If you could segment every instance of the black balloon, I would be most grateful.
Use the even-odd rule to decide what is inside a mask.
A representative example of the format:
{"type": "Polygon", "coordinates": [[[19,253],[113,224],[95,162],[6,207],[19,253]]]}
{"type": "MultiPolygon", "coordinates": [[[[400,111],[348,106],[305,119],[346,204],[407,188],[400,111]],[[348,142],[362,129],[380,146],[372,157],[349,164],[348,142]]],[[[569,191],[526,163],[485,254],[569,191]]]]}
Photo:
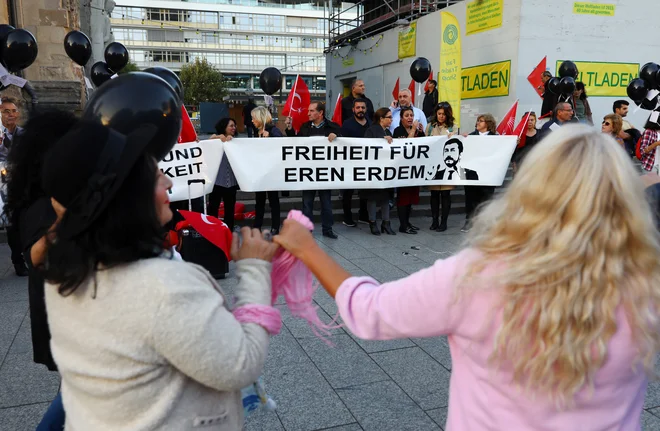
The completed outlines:
{"type": "Polygon", "coordinates": [[[77,30],[73,30],[67,34],[64,40],[64,47],[67,54],[73,61],[81,66],[85,66],[91,57],[92,53],[92,48],[90,39],[83,33],[77,30]]]}
{"type": "Polygon", "coordinates": [[[261,72],[259,80],[260,87],[267,95],[271,95],[275,93],[281,89],[282,83],[282,77],[281,73],[277,68],[273,67],[268,67],[261,72]]]}
{"type": "Polygon", "coordinates": [[[411,65],[410,70],[410,74],[413,80],[419,83],[423,83],[428,79],[432,69],[429,60],[423,57],[418,57],[411,65]]]}
{"type": "Polygon", "coordinates": [[[660,68],[658,64],[650,62],[642,66],[639,73],[639,78],[643,79],[647,83],[650,88],[655,87],[660,83],[656,78],[656,76],[660,68]]]}
{"type": "Polygon", "coordinates": [[[650,88],[646,81],[640,78],[632,79],[627,88],[627,93],[629,98],[630,98],[638,104],[645,99],[650,88]]]}
{"type": "Polygon", "coordinates": [[[147,151],[159,160],[166,156],[176,143],[181,130],[182,122],[180,100],[172,87],[163,79],[152,74],[141,72],[133,72],[119,76],[99,88],[89,100],[82,118],[100,123],[124,134],[129,134],[144,124],[152,124],[158,128],[158,132],[147,146],[147,151]]]}
{"type": "Polygon", "coordinates": [[[575,81],[573,77],[568,76],[560,79],[560,89],[562,94],[571,95],[574,91],[576,86],[575,81]]]}
{"type": "Polygon", "coordinates": [[[563,61],[559,68],[559,78],[570,77],[577,79],[578,77],[578,69],[575,63],[571,61],[563,61]]]}
{"type": "Polygon", "coordinates": [[[92,81],[96,87],[100,87],[104,83],[109,80],[110,80],[114,73],[108,66],[105,62],[99,61],[92,66],[91,70],[90,77],[92,81]]]}
{"type": "Polygon", "coordinates": [[[125,67],[129,60],[128,52],[124,45],[118,42],[111,42],[106,48],[104,52],[104,56],[105,60],[109,68],[115,72],[118,72],[125,67]]]}
{"type": "Polygon", "coordinates": [[[658,97],[657,95],[650,100],[645,97],[644,99],[635,101],[636,105],[637,105],[641,108],[647,110],[653,110],[657,107],[658,101],[658,97]]]}
{"type": "Polygon", "coordinates": [[[150,67],[152,68],[147,68],[144,72],[153,74],[165,80],[174,90],[177,94],[182,104],[183,103],[184,97],[184,92],[183,85],[179,77],[174,72],[167,68],[161,67],[150,67]]]}
{"type": "Polygon", "coordinates": [[[7,24],[0,24],[0,41],[2,41],[7,34],[16,29],[12,26],[7,24]]]}
{"type": "Polygon", "coordinates": [[[37,42],[32,34],[26,30],[22,29],[17,29],[9,32],[2,41],[0,56],[6,68],[11,72],[16,72],[28,67],[33,63],[37,56],[38,52],[37,42]]]}
{"type": "Polygon", "coordinates": [[[561,94],[561,90],[560,79],[556,77],[553,77],[548,81],[547,86],[548,90],[552,93],[557,95],[561,94]]]}

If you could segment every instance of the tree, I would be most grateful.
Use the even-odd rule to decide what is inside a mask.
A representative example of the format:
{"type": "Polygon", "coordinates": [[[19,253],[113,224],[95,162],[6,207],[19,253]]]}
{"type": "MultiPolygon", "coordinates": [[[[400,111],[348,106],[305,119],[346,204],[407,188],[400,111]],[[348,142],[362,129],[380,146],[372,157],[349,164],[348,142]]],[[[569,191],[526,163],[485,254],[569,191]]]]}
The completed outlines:
{"type": "Polygon", "coordinates": [[[140,71],[139,67],[136,64],[129,61],[123,69],[119,72],[118,73],[119,75],[131,72],[135,72],[140,71]]]}
{"type": "Polygon", "coordinates": [[[184,88],[184,103],[187,105],[198,105],[202,102],[219,102],[227,93],[224,85],[222,73],[205,59],[196,58],[194,63],[188,64],[183,66],[180,73],[180,78],[184,88]]]}

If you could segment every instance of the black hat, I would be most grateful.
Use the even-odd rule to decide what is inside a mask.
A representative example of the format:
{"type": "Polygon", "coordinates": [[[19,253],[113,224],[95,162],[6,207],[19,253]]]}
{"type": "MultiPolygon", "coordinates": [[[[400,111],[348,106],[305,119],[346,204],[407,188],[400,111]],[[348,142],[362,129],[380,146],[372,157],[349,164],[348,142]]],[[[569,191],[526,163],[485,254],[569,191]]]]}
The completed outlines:
{"type": "Polygon", "coordinates": [[[143,125],[127,136],[121,134],[110,128],[87,121],[82,121],[58,141],[47,154],[42,171],[42,186],[47,195],[58,201],[66,210],[66,216],[58,226],[58,238],[69,238],[77,235],[86,230],[98,217],[112,200],[142,153],[159,130],[152,125],[143,125]]]}

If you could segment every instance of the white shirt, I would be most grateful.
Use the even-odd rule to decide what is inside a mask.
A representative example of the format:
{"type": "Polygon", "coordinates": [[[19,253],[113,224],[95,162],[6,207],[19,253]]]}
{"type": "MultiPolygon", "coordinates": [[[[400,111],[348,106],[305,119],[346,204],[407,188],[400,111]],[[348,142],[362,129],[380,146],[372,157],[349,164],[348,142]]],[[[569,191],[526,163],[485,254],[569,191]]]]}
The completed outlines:
{"type": "MultiPolygon", "coordinates": [[[[392,134],[396,128],[400,125],[400,115],[401,107],[395,107],[397,108],[389,107],[392,114],[392,121],[391,125],[389,129],[392,134]]],[[[412,107],[414,114],[414,120],[418,121],[423,126],[423,130],[425,130],[427,126],[427,122],[426,117],[423,111],[413,106],[412,107]]]]}

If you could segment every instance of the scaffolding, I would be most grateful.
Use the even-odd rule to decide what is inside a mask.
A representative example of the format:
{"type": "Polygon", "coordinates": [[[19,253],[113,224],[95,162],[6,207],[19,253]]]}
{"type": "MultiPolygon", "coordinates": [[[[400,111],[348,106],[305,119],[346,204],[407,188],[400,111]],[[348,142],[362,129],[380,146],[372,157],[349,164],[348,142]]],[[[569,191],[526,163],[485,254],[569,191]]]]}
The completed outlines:
{"type": "Polygon", "coordinates": [[[414,20],[420,17],[460,2],[465,0],[361,0],[355,2],[352,6],[346,7],[346,2],[327,1],[326,6],[328,13],[329,42],[326,49],[326,53],[346,45],[353,45],[361,39],[381,33],[388,29],[398,26],[407,26],[414,20]]]}

